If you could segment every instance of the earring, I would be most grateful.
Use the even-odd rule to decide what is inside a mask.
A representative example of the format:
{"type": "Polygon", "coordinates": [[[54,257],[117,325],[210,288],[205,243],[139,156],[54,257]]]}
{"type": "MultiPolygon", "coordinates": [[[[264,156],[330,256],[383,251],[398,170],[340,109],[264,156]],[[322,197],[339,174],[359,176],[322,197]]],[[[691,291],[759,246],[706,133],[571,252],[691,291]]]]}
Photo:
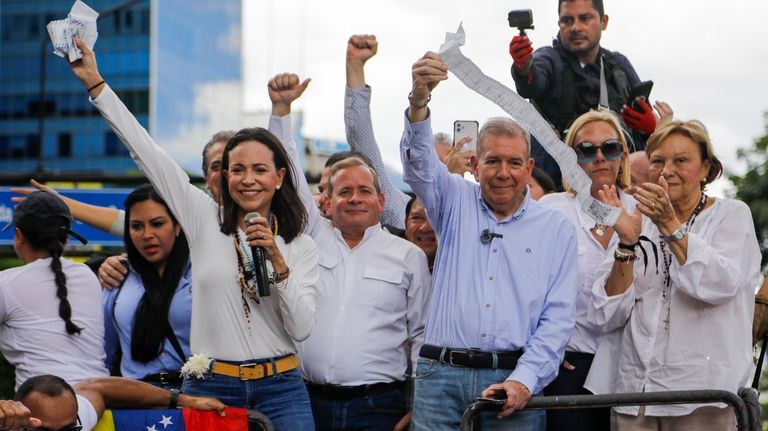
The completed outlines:
{"type": "Polygon", "coordinates": [[[279,183],[276,187],[276,190],[280,190],[281,186],[279,183]]]}

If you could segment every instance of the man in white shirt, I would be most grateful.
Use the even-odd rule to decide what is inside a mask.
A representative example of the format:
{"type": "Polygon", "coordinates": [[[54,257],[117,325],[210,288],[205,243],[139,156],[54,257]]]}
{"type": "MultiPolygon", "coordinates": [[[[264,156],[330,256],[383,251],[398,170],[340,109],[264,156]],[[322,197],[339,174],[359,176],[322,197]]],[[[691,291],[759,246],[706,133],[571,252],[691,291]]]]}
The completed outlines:
{"type": "MultiPolygon", "coordinates": [[[[298,189],[309,214],[306,232],[318,243],[320,272],[314,328],[309,338],[299,344],[299,353],[310,396],[316,428],[320,430],[358,429],[391,431],[401,420],[408,421],[405,387],[423,340],[426,311],[430,295],[430,277],[426,256],[417,246],[382,229],[379,219],[384,207],[384,198],[376,172],[359,157],[350,157],[335,164],[330,168],[325,208],[331,219],[325,219],[313,203],[310,190],[303,176],[298,176],[298,189]]],[[[301,83],[296,75],[282,74],[272,79],[268,86],[273,105],[270,130],[275,131],[295,165],[298,159],[290,125],[290,104],[305,90],[307,82],[301,83]]]]}
{"type": "Polygon", "coordinates": [[[170,391],[139,381],[115,377],[104,377],[85,380],[73,387],[57,376],[49,375],[40,375],[28,379],[19,387],[14,401],[6,400],[0,401],[0,427],[11,429],[27,428],[56,430],[63,431],[92,430],[96,425],[108,406],[123,408],[167,408],[188,407],[204,410],[217,410],[223,417],[225,405],[216,399],[181,394],[177,391],[170,391]]]}

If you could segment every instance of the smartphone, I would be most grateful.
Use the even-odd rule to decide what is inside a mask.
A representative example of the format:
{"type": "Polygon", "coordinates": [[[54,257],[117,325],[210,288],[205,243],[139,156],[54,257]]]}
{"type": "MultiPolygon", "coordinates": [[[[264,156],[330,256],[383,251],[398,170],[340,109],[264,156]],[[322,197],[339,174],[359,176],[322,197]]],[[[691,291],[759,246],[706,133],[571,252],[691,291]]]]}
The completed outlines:
{"type": "Polygon", "coordinates": [[[638,97],[642,97],[647,103],[649,100],[649,96],[653,86],[653,81],[649,80],[650,81],[645,81],[638,84],[630,90],[629,98],[630,100],[630,107],[637,111],[642,111],[640,107],[637,103],[635,99],[638,97]]]}
{"type": "Polygon", "coordinates": [[[453,144],[454,146],[461,140],[466,137],[472,137],[471,141],[465,144],[460,150],[464,152],[469,151],[476,151],[479,123],[473,120],[456,120],[454,123],[453,144]]]}

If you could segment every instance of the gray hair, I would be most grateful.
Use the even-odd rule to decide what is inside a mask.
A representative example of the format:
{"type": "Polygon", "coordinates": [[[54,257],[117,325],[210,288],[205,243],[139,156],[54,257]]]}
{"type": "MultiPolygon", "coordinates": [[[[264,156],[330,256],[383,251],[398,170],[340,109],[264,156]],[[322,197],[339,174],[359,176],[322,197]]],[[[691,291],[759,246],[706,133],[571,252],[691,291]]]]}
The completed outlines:
{"type": "Polygon", "coordinates": [[[506,136],[514,138],[517,137],[521,137],[525,140],[528,157],[530,157],[530,135],[525,129],[516,122],[510,118],[504,117],[492,117],[487,120],[480,129],[478,136],[477,152],[479,156],[482,152],[482,145],[488,136],[506,136]]]}
{"type": "Polygon", "coordinates": [[[211,139],[207,142],[203,149],[202,154],[202,166],[203,176],[207,175],[208,163],[208,152],[215,143],[222,142],[226,144],[235,134],[235,131],[229,130],[224,130],[215,133],[211,139]]]}

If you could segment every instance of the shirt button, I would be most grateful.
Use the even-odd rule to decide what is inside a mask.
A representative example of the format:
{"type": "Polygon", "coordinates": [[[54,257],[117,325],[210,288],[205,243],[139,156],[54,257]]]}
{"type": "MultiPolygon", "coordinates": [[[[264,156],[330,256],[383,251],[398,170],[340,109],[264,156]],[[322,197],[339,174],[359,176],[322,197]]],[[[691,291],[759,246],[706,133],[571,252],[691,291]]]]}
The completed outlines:
{"type": "Polygon", "coordinates": [[[491,308],[491,304],[486,304],[486,308],[491,308]]]}
{"type": "Polygon", "coordinates": [[[496,253],[497,251],[498,250],[494,248],[493,251],[493,253],[496,253]]]}
{"type": "Polygon", "coordinates": [[[494,279],[492,275],[490,278],[489,276],[489,280],[493,281],[492,280],[494,279]]]}
{"type": "Polygon", "coordinates": [[[481,336],[482,337],[486,337],[486,333],[482,333],[481,336]]]}

